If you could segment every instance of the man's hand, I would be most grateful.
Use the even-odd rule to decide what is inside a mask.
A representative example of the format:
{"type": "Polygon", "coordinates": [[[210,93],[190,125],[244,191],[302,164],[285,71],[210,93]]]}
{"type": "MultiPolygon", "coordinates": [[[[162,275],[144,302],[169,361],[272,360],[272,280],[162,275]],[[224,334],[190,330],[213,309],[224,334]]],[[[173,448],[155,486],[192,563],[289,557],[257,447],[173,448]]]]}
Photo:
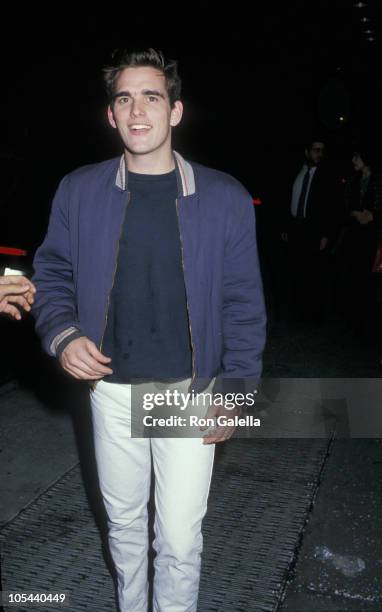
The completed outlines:
{"type": "Polygon", "coordinates": [[[373,213],[368,210],[364,209],[361,211],[357,211],[355,210],[350,213],[360,224],[365,225],[373,221],[373,213]]]}
{"type": "MultiPolygon", "coordinates": [[[[216,425],[216,427],[203,437],[203,444],[211,444],[225,441],[232,437],[235,430],[235,426],[221,425],[216,425]]],[[[240,407],[236,407],[232,409],[228,409],[220,405],[212,404],[207,411],[205,418],[212,418],[220,416],[223,416],[227,419],[231,419],[236,416],[240,416],[242,411],[240,407]]],[[[199,429],[204,432],[208,427],[202,426],[199,429]]]]}
{"type": "Polygon", "coordinates": [[[10,275],[8,276],[0,276],[0,313],[8,314],[18,321],[22,318],[19,309],[14,304],[16,304],[28,312],[29,312],[34,301],[34,295],[36,291],[35,287],[28,279],[23,276],[10,275]]]}
{"type": "Polygon", "coordinates": [[[328,244],[328,238],[326,237],[322,237],[320,241],[320,242],[319,250],[321,251],[325,250],[328,244]]]}
{"type": "Polygon", "coordinates": [[[76,379],[87,380],[98,380],[105,376],[113,373],[113,371],[105,365],[111,361],[111,358],[104,356],[97,348],[94,342],[85,337],[81,337],[74,340],[67,345],[63,351],[59,359],[62,367],[71,375],[76,379]]]}

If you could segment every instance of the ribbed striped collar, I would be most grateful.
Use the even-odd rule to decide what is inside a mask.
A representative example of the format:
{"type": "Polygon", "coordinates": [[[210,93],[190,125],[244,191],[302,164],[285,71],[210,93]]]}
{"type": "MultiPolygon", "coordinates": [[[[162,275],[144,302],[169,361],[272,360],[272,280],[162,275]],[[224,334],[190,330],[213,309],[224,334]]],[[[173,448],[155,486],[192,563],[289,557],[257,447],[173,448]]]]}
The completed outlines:
{"type": "MultiPolygon", "coordinates": [[[[195,192],[195,178],[193,169],[190,163],[185,160],[180,154],[173,150],[174,157],[176,162],[176,171],[179,187],[181,191],[181,195],[186,196],[193,195],[195,192]]],[[[127,190],[127,178],[125,156],[121,155],[120,161],[116,177],[116,186],[123,190],[127,190]]]]}

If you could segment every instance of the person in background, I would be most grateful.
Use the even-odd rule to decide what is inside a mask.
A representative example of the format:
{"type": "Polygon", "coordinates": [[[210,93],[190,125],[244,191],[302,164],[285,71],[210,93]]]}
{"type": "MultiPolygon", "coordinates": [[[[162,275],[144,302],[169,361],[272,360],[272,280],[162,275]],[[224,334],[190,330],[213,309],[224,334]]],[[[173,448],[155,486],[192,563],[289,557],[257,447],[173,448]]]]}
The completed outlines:
{"type": "Polygon", "coordinates": [[[340,310],[345,317],[347,322],[356,334],[362,332],[365,322],[375,313],[376,305],[372,273],[372,269],[376,253],[378,241],[381,237],[382,195],[382,174],[377,171],[376,159],[370,146],[362,145],[353,152],[352,159],[354,173],[347,183],[345,191],[345,205],[344,226],[340,248],[340,271],[339,296],[340,310]]]}
{"type": "Polygon", "coordinates": [[[335,178],[333,173],[325,161],[325,144],[323,139],[316,138],[309,141],[304,149],[305,160],[294,180],[291,192],[291,196],[281,237],[283,241],[288,243],[290,259],[291,286],[295,307],[295,313],[298,318],[319,324],[323,316],[327,297],[327,258],[328,246],[331,242],[335,233],[337,214],[337,191],[335,178]]]}
{"type": "Polygon", "coordinates": [[[17,320],[21,320],[22,317],[19,308],[29,312],[34,301],[34,295],[36,290],[32,282],[23,276],[15,275],[10,275],[8,276],[0,276],[0,313],[9,315],[17,320]]]}

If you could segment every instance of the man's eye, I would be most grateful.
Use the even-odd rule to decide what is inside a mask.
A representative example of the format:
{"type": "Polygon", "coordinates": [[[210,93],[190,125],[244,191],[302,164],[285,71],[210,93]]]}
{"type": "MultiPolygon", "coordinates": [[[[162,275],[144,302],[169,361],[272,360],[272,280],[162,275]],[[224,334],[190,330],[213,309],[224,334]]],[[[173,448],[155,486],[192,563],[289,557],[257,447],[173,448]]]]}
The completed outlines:
{"type": "Polygon", "coordinates": [[[118,98],[119,104],[124,104],[128,103],[129,99],[129,97],[127,97],[123,96],[125,97],[120,97],[119,100],[118,98]]]}
{"type": "Polygon", "coordinates": [[[157,101],[158,99],[158,97],[156,96],[148,96],[148,100],[151,102],[157,101]]]}

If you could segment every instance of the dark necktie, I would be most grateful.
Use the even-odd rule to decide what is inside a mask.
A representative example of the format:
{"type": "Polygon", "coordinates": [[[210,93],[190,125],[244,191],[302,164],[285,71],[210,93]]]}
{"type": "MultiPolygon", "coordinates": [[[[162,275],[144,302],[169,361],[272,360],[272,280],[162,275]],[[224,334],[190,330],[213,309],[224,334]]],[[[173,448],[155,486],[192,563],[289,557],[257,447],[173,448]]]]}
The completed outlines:
{"type": "Polygon", "coordinates": [[[298,202],[296,217],[296,219],[300,222],[304,220],[304,206],[310,178],[310,169],[308,168],[306,172],[303,180],[302,187],[300,195],[298,202]]]}

